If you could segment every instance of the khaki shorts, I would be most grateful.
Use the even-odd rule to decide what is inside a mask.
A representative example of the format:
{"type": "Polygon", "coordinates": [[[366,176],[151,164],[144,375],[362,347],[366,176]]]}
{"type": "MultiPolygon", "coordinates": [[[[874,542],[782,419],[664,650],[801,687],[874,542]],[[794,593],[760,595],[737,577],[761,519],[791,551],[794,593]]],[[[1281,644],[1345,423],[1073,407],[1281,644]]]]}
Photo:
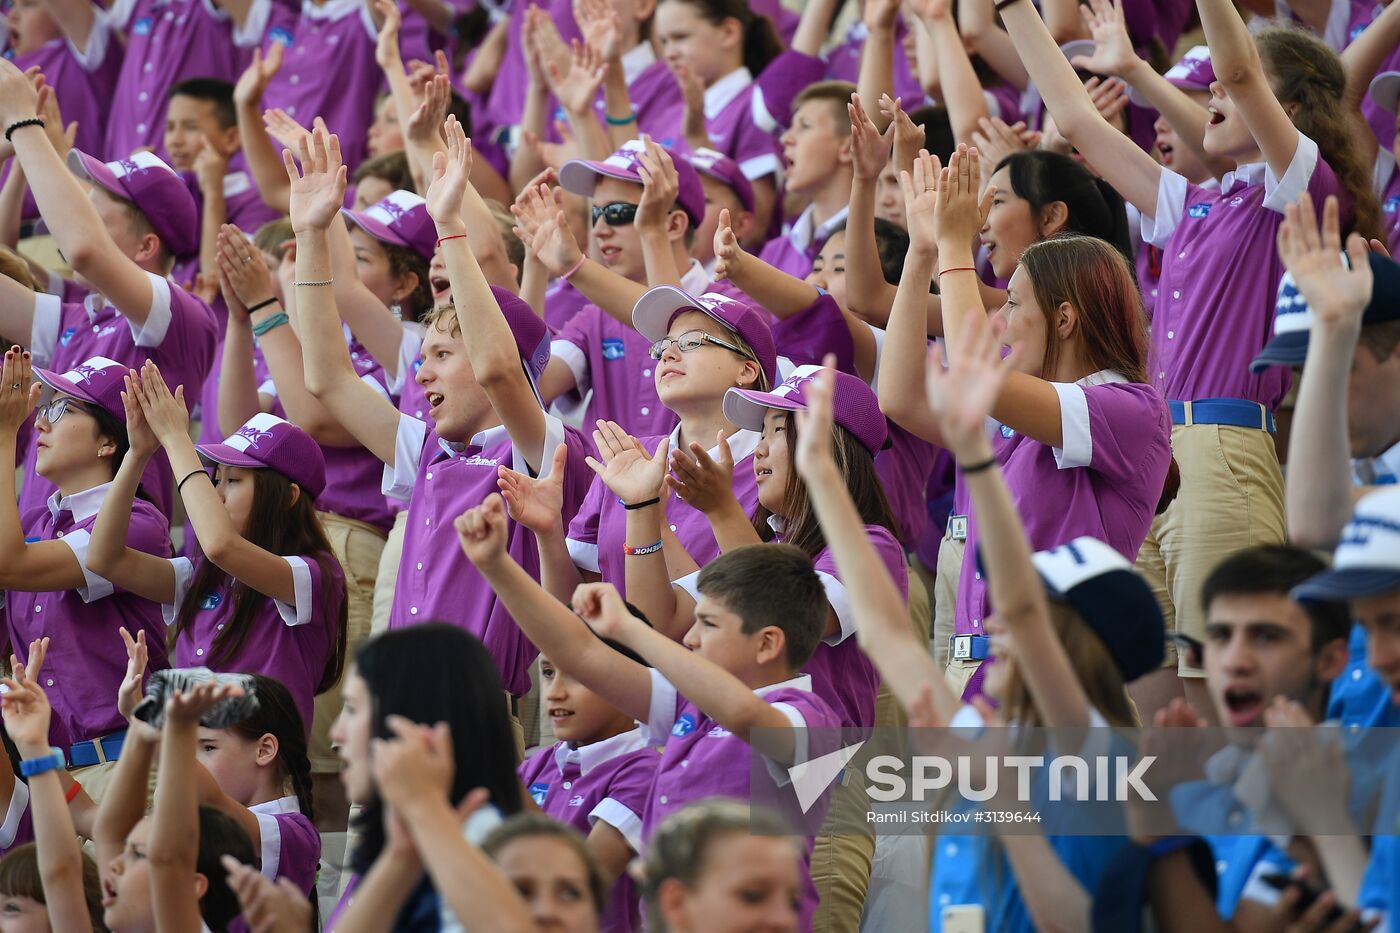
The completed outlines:
{"type": "Polygon", "coordinates": [[[932,642],[935,661],[940,668],[946,668],[950,659],[949,640],[955,633],[956,596],[966,545],[966,540],[957,540],[945,535],[938,553],[934,590],[932,594],[933,608],[932,642]]]}
{"type": "MultiPolygon", "coordinates": [[[[317,512],[333,551],[343,570],[347,592],[347,660],[352,657],[359,644],[369,635],[376,580],[380,566],[380,557],[385,545],[385,535],[371,525],[327,512],[317,512]]],[[[342,693],[340,683],[316,697],[309,749],[309,759],[313,773],[334,773],[340,771],[340,761],[331,748],[329,732],[342,707],[342,693]]]]}
{"type": "MultiPolygon", "coordinates": [[[[1202,640],[1206,620],[1200,597],[1203,582],[1221,561],[1244,548],[1282,543],[1286,540],[1282,477],[1273,437],[1265,431],[1234,426],[1198,424],[1172,427],[1172,450],[1181,472],[1180,492],[1166,511],[1155,519],[1138,556],[1137,566],[1150,583],[1161,605],[1168,632],[1176,631],[1202,640]]],[[[1182,677],[1203,678],[1202,670],[1190,667],[1169,642],[1165,666],[1175,666],[1182,677]]]]}

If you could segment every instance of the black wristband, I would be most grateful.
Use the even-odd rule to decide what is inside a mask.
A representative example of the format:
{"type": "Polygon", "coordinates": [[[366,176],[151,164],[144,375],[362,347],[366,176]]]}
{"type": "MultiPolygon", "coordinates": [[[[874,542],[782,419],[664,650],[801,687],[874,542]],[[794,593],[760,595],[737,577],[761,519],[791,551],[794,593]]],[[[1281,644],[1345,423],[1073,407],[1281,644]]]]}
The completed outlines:
{"type": "Polygon", "coordinates": [[[202,468],[191,472],[181,479],[177,484],[177,494],[180,493],[185,482],[197,475],[209,476],[206,470],[202,468]]]}
{"type": "Polygon", "coordinates": [[[635,503],[623,503],[624,509],[629,511],[636,510],[659,504],[661,500],[658,496],[649,499],[635,503]]]}
{"type": "Polygon", "coordinates": [[[247,312],[251,314],[268,306],[278,302],[279,300],[275,295],[254,305],[247,308],[247,312]]]}
{"type": "Polygon", "coordinates": [[[8,126],[4,133],[5,140],[10,143],[13,132],[17,129],[29,126],[33,126],[46,127],[45,121],[37,117],[23,119],[16,121],[8,126]]]}
{"type": "Polygon", "coordinates": [[[959,471],[964,475],[969,475],[985,471],[997,465],[999,460],[994,456],[983,461],[968,465],[958,464],[959,471]]]}

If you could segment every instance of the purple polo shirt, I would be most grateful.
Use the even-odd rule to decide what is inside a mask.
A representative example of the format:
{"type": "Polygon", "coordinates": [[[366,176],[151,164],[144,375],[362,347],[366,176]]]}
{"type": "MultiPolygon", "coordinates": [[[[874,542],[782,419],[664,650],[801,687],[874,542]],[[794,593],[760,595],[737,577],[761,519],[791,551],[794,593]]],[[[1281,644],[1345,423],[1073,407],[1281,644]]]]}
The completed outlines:
{"type": "MultiPolygon", "coordinates": [[[[721,726],[677,692],[675,687],[654,668],[651,672],[651,696],[648,722],[643,726],[648,742],[665,743],[643,819],[643,840],[649,840],[658,825],[673,812],[702,799],[718,796],[751,800],[751,751],[749,745],[721,726]]],[[[801,764],[834,749],[824,748],[840,723],[840,715],[813,691],[811,677],[804,674],[787,681],[755,689],[755,693],[782,712],[793,726],[796,751],[794,764],[801,764]]],[[[804,858],[804,883],[800,929],[808,929],[819,898],[810,877],[811,841],[809,837],[804,858]]],[[[790,784],[787,767],[768,761],[768,774],[780,789],[790,784]]],[[[829,797],[813,806],[824,810],[829,797]]]]}
{"type": "Polygon", "coordinates": [[[900,427],[888,420],[890,445],[875,456],[875,467],[898,527],[899,538],[904,547],[910,550],[915,549],[923,538],[929,522],[927,507],[927,488],[930,476],[934,469],[940,449],[900,427]]]}
{"type": "MultiPolygon", "coordinates": [[[[1169,413],[1163,400],[1147,385],[1122,381],[1122,377],[1105,370],[1074,384],[1052,383],[1058,395],[1063,426],[1063,448],[1051,448],[1002,425],[993,439],[994,448],[1023,521],[1032,551],[1046,550],[1085,535],[1104,541],[1132,562],[1150,528],[1171,458],[1169,413]]],[[[959,634],[982,634],[982,621],[990,610],[987,586],[973,557],[977,552],[978,532],[975,508],[969,518],[967,550],[959,581],[955,619],[959,634]]]]}
{"type": "Polygon", "coordinates": [[[657,392],[653,372],[658,363],[649,356],[651,342],[595,305],[588,304],[570,319],[551,344],[551,354],[564,361],[574,375],[577,395],[583,396],[592,390],[583,420],[584,426],[592,426],[598,419],[615,421],[633,436],[664,435],[677,423],[677,416],[662,404],[657,392]]]}
{"type": "MultiPolygon", "coordinates": [[[[390,630],[430,621],[449,621],[481,639],[498,665],[505,690],[518,697],[529,689],[528,669],[539,651],[525,637],[478,571],[463,554],[452,522],[465,511],[477,506],[498,489],[498,470],[503,464],[528,475],[531,471],[523,457],[514,449],[504,425],[495,427],[474,436],[469,444],[453,444],[439,437],[423,421],[401,414],[396,445],[395,465],[384,469],[382,492],[409,502],[405,537],[389,622],[390,630]]],[[[568,448],[564,488],[564,519],[571,519],[583,499],[592,473],[584,462],[590,448],[579,433],[546,412],[545,470],[549,469],[553,452],[561,442],[568,448]]],[[[539,556],[532,533],[509,520],[507,550],[536,580],[539,575],[539,556]]]]}
{"type": "MultiPolygon", "coordinates": [[[[748,179],[755,180],[779,173],[781,169],[781,148],[774,137],[757,126],[752,117],[752,100],[755,89],[751,73],[745,68],[740,68],[717,81],[705,91],[705,113],[707,130],[714,149],[734,160],[748,179]]],[[[674,148],[684,153],[690,150],[684,139],[684,100],[658,119],[657,131],[661,138],[675,140],[674,148]]]]}
{"type": "Polygon", "coordinates": [[[175,602],[161,606],[167,624],[174,624],[187,597],[198,601],[192,626],[180,635],[175,647],[177,667],[209,667],[217,671],[262,674],[283,682],[297,704],[308,732],[312,721],[314,695],[335,640],[345,589],[343,572],[332,554],[319,555],[325,563],[324,569],[315,555],[284,557],[293,572],[295,604],[287,604],[255,593],[261,604],[247,624],[250,629],[242,645],[228,657],[213,659],[213,643],[234,611],[229,578],[225,576],[210,593],[190,593],[195,566],[189,558],[179,557],[170,561],[176,576],[175,602]]]}
{"type": "MultiPolygon", "coordinates": [[[[659,749],[646,743],[641,727],[588,745],[573,747],[562,741],[527,758],[518,768],[519,777],[538,807],[547,815],[588,835],[595,821],[605,822],[622,834],[635,853],[642,850],[642,819],[660,758],[659,749]]],[[[640,929],[639,894],[632,880],[624,874],[615,885],[601,928],[619,933],[640,929]]]]}
{"type": "MultiPolygon", "coordinates": [[[[101,503],[110,487],[110,482],[61,499],[56,492],[24,530],[27,542],[60,540],[70,548],[81,566],[86,583],[77,589],[46,592],[6,592],[8,641],[23,663],[31,641],[48,635],[52,640],[42,678],[53,708],[50,742],[65,749],[78,742],[110,734],[127,727],[114,702],[127,667],[123,652],[111,650],[120,645],[119,628],[147,633],[152,670],[166,667],[166,632],[157,604],[121,589],[87,568],[86,552],[101,503]]],[[[164,558],[171,554],[168,520],[149,501],[135,499],[125,539],[128,547],[164,558]]]]}
{"type": "Polygon", "coordinates": [[[384,85],[384,77],[374,58],[377,34],[368,5],[361,0],[329,0],[322,4],[304,0],[299,8],[274,0],[257,0],[248,15],[245,31],[259,36],[265,55],[274,43],[281,42],[285,47],[282,69],[270,82],[264,96],[264,109],[280,108],[306,126],[318,114],[340,138],[343,158],[352,171],[366,156],[367,132],[373,120],[375,102],[384,85]]]}
{"type": "Polygon", "coordinates": [[[1397,255],[1397,247],[1400,247],[1400,171],[1397,170],[1394,155],[1389,149],[1383,146],[1377,152],[1375,175],[1376,188],[1381,201],[1382,221],[1391,255],[1397,255]]]}
{"type": "Polygon", "coordinates": [[[81,61],[90,71],[100,68],[106,56],[118,53],[125,37],[125,53],[112,95],[103,159],[122,159],[140,147],[150,147],[162,155],[168,89],[187,78],[212,77],[236,83],[246,62],[245,50],[257,43],[235,28],[230,15],[210,0],[118,0],[104,13],[97,17],[81,61]]]}
{"type": "MultiPolygon", "coordinates": [[[[1326,24],[1320,38],[1338,53],[1344,50],[1372,21],[1378,6],[1376,0],[1332,0],[1326,24]]],[[[1298,25],[1303,25],[1303,21],[1294,14],[1287,0],[1275,0],[1275,16],[1285,18],[1298,25]]]]}
{"type": "MultiPolygon", "coordinates": [[[[284,216],[263,201],[253,180],[247,169],[246,160],[241,150],[231,158],[223,183],[226,212],[226,222],[236,226],[251,237],[261,226],[284,216]]],[[[203,217],[203,195],[194,172],[180,173],[195,200],[198,216],[203,217]]]]}
{"type": "MultiPolygon", "coordinates": [[[[677,106],[684,106],[683,95],[678,84],[664,62],[657,59],[650,42],[642,42],[623,55],[622,62],[631,102],[638,119],[638,131],[654,136],[663,145],[674,145],[674,141],[664,139],[661,131],[666,128],[666,114],[677,106]]],[[[605,117],[606,105],[600,94],[599,113],[605,117]]]]}
{"type": "Polygon", "coordinates": [[[587,299],[567,281],[557,278],[550,285],[545,296],[545,322],[555,334],[559,333],[579,311],[590,304],[587,299]]]}
{"type": "MultiPolygon", "coordinates": [[[[577,514],[568,527],[568,549],[576,565],[583,570],[599,573],[603,581],[613,584],[625,593],[625,575],[626,511],[619,500],[598,477],[594,476],[577,514]]],[[[698,565],[703,566],[719,555],[720,551],[707,517],[679,497],[668,493],[665,506],[667,525],[698,565]]],[[[740,430],[728,439],[734,461],[734,492],[746,514],[751,514],[757,506],[757,492],[753,463],[753,452],[762,436],[756,432],[740,430]]],[[[640,438],[647,451],[654,453],[663,436],[640,438]]],[[[670,435],[672,450],[677,448],[679,431],[677,427],[670,435]]],[[[708,454],[717,461],[720,452],[714,447],[708,454]]]]}
{"type": "MultiPolygon", "coordinates": [[[[837,358],[837,369],[855,375],[854,344],[846,317],[835,300],[827,292],[821,292],[813,305],[782,320],[773,315],[771,323],[776,351],[794,366],[809,365],[822,365],[827,354],[834,354],[837,358]]],[[[733,287],[723,291],[749,303],[758,304],[733,287]]],[[[772,240],[770,245],[786,240],[772,240]]]]}
{"type": "Polygon", "coordinates": [[[313,823],[300,812],[300,804],[296,795],[289,795],[247,808],[256,816],[261,836],[261,873],[270,880],[286,878],[305,893],[310,894],[314,886],[321,850],[320,836],[313,823]]]}
{"type": "Polygon", "coordinates": [[[811,273],[813,262],[833,230],[844,225],[849,209],[844,207],[819,227],[815,220],[815,207],[809,205],[780,237],[770,240],[760,253],[760,259],[796,278],[804,278],[811,273]]]}
{"type": "MultiPolygon", "coordinates": [[[[184,384],[187,407],[192,408],[200,398],[204,382],[213,365],[218,322],[208,305],[166,278],[147,272],[152,288],[152,305],[145,323],[139,327],[105,302],[98,308],[99,297],[91,293],[82,304],[64,304],[55,296],[36,293],[30,347],[35,364],[61,373],[96,355],[139,369],[149,359],[157,364],[171,389],[184,384]]],[[[158,452],[141,478],[144,489],[163,513],[170,515],[173,494],[173,478],[164,452],[158,452]]],[[[55,487],[34,471],[37,450],[31,445],[25,456],[25,483],[18,500],[21,517],[40,510],[55,487]]]]}
{"type": "Polygon", "coordinates": [[[1301,134],[1293,160],[1283,178],[1275,178],[1265,163],[1252,163],[1226,175],[1218,189],[1192,185],[1181,175],[1162,168],[1155,217],[1142,219],[1143,240],[1164,250],[1151,336],[1154,347],[1148,373],[1156,390],[1167,399],[1184,400],[1223,397],[1245,399],[1275,409],[1288,390],[1291,375],[1286,367],[1274,367],[1253,375],[1248,365],[1272,336],[1275,292],[1284,270],[1275,243],[1285,207],[1306,191],[1321,205],[1328,194],[1340,196],[1345,213],[1350,214],[1350,201],[1314,142],[1301,134]]]}
{"type": "Polygon", "coordinates": [[[34,834],[29,790],[25,782],[16,778],[3,822],[0,826],[0,858],[15,848],[34,841],[34,834]]]}

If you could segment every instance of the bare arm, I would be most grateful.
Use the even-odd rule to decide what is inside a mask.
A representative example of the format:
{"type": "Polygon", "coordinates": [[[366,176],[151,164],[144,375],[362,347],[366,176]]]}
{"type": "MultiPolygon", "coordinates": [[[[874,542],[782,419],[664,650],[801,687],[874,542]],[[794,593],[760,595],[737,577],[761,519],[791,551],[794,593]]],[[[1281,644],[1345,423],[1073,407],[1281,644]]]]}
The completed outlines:
{"type": "Polygon", "coordinates": [[[1065,866],[1043,835],[1008,835],[1002,839],[1008,859],[1017,880],[1017,887],[1036,928],[1043,930],[1074,930],[1091,929],[1092,896],[1065,866]]]}
{"type": "Polygon", "coordinates": [[[949,9],[945,7],[936,15],[919,17],[922,28],[931,39],[936,60],[941,99],[948,112],[955,142],[970,142],[981,120],[990,116],[981,84],[974,71],[964,43],[949,9]]]}
{"type": "Polygon", "coordinates": [[[1075,39],[1085,39],[1090,37],[1080,15],[1080,6],[1078,0],[1042,0],[1040,5],[1043,18],[1048,29],[1057,44],[1064,44],[1075,39]]]}
{"type": "MultiPolygon", "coordinates": [[[[894,44],[900,4],[897,0],[866,0],[863,13],[867,34],[862,50],[857,85],[862,100],[876,101],[885,95],[894,96],[893,75],[894,44]]],[[[882,131],[887,121],[882,115],[877,115],[874,122],[882,131]]]]}
{"type": "Polygon", "coordinates": [[[11,157],[10,162],[10,171],[0,189],[0,243],[12,249],[17,249],[22,221],[22,212],[24,196],[27,191],[27,184],[22,168],[18,162],[11,157]]]}
{"type": "MultiPolygon", "coordinates": [[[[231,435],[249,419],[262,410],[253,363],[253,341],[250,324],[246,315],[236,315],[231,308],[225,335],[219,378],[217,419],[220,431],[225,436],[231,435]]],[[[231,293],[225,292],[226,302],[231,293]]]]}
{"type": "MultiPolygon", "coordinates": [[[[911,240],[901,280],[886,328],[886,338],[880,360],[877,390],[882,411],[911,433],[933,443],[941,443],[939,428],[926,404],[923,387],[926,364],[925,310],[929,284],[934,272],[935,254],[928,244],[918,246],[911,240]]],[[[910,217],[911,233],[915,221],[910,217]]]]}
{"type": "Polygon", "coordinates": [[[977,53],[999,74],[1009,83],[1024,91],[1031,79],[1007,33],[997,25],[993,0],[969,0],[959,4],[958,17],[959,30],[970,53],[977,53]]]}
{"type": "Polygon", "coordinates": [[[864,319],[884,322],[889,317],[895,296],[895,288],[886,281],[879,261],[877,241],[874,232],[876,184],[891,153],[893,130],[881,134],[863,107],[863,98],[857,93],[848,106],[852,129],[853,181],[846,227],[847,287],[850,310],[864,319]]]}
{"type": "Polygon", "coordinates": [[[250,173],[265,204],[281,213],[287,211],[290,188],[286,173],[281,164],[281,157],[264,126],[262,110],[262,99],[268,84],[281,68],[284,46],[279,42],[273,44],[265,58],[260,48],[253,50],[251,62],[240,77],[235,88],[235,106],[242,150],[250,173]]]}
{"type": "Polygon", "coordinates": [[[88,0],[45,0],[44,7],[66,37],[77,49],[86,51],[89,39],[97,21],[98,9],[88,0]]]}
{"type": "Polygon", "coordinates": [[[791,50],[811,56],[819,56],[830,32],[832,21],[840,5],[839,0],[812,0],[802,6],[798,27],[794,34],[791,46],[791,50]]]}

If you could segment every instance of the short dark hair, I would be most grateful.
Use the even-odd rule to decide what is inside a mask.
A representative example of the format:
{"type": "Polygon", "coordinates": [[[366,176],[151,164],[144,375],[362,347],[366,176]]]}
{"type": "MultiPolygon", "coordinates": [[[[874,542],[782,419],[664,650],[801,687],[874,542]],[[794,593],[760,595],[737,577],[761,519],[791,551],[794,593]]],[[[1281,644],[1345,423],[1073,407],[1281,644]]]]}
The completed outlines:
{"type": "Polygon", "coordinates": [[[209,77],[197,77],[184,80],[171,86],[167,99],[171,100],[178,96],[183,96],[205,101],[214,105],[214,112],[221,129],[229,129],[237,124],[237,117],[234,99],[234,85],[227,81],[209,77]]]}
{"type": "MultiPolygon", "coordinates": [[[[1299,584],[1327,569],[1327,563],[1310,551],[1290,545],[1266,545],[1247,548],[1228,557],[1215,567],[1201,587],[1201,608],[1208,612],[1213,600],[1226,595],[1287,595],[1299,584]]],[[[1307,601],[1301,604],[1311,622],[1313,650],[1317,650],[1333,640],[1349,638],[1352,623],[1347,603],[1307,601]]]]}
{"type": "Polygon", "coordinates": [[[803,105],[811,101],[825,101],[831,105],[832,114],[836,119],[838,135],[849,135],[852,130],[847,106],[857,89],[856,85],[848,81],[834,80],[825,80],[808,85],[796,96],[791,105],[793,114],[803,105]]]}
{"type": "Polygon", "coordinates": [[[928,105],[909,112],[910,121],[924,129],[925,137],[925,147],[930,153],[938,156],[945,166],[956,148],[956,140],[952,129],[951,120],[946,107],[935,105],[928,105]]]}
{"type": "MultiPolygon", "coordinates": [[[[888,284],[895,285],[899,284],[910,241],[907,230],[883,218],[874,218],[874,225],[877,253],[883,277],[888,284]]],[[[847,230],[847,222],[843,219],[829,231],[828,236],[847,230]]]]}
{"type": "Polygon", "coordinates": [[[396,190],[402,189],[410,191],[414,190],[413,178],[406,151],[398,150],[367,159],[358,166],[350,177],[351,182],[357,185],[367,178],[375,178],[385,181],[396,190]]]}
{"type": "Polygon", "coordinates": [[[778,627],[785,635],[788,661],[795,671],[810,659],[820,640],[829,609],[829,604],[822,584],[808,555],[794,545],[769,543],[743,546],[726,552],[705,566],[700,572],[697,582],[698,592],[721,602],[726,609],[741,618],[743,634],[752,634],[770,626],[778,627]]]}
{"type": "Polygon", "coordinates": [[[1375,324],[1365,325],[1360,330],[1359,345],[1367,348],[1378,363],[1384,363],[1395,353],[1400,345],[1400,319],[1375,324]]]}

